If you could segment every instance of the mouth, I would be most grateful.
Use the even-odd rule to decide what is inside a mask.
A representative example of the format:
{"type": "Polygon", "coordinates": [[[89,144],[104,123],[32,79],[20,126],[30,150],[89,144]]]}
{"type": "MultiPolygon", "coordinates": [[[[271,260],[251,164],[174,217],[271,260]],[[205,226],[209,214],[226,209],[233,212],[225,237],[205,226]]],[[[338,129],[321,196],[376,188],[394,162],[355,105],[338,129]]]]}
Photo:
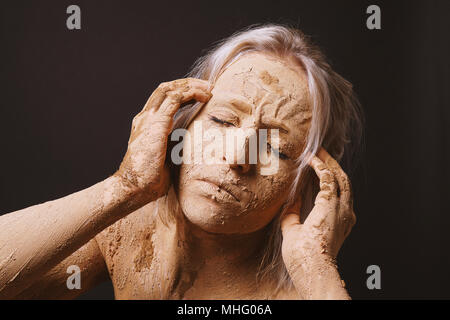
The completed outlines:
{"type": "Polygon", "coordinates": [[[240,195],[240,189],[237,187],[233,185],[223,182],[217,181],[214,179],[208,178],[201,178],[203,179],[198,179],[196,180],[201,181],[207,183],[211,185],[219,192],[224,192],[231,196],[235,201],[240,202],[239,193],[240,195]]]}

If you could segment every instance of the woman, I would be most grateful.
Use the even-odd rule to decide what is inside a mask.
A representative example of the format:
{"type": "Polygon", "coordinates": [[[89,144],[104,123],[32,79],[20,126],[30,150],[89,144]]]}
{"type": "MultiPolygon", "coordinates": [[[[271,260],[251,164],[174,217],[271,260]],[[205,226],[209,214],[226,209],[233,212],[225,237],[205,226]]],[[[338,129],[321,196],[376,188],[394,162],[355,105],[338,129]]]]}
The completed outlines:
{"type": "MultiPolygon", "coordinates": [[[[297,30],[275,25],[252,27],[236,34],[220,43],[204,57],[198,60],[188,78],[161,84],[153,93],[140,113],[134,118],[127,152],[119,169],[114,175],[91,187],[63,198],[0,216],[0,298],[73,298],[109,276],[112,280],[117,299],[349,299],[335,262],[336,255],[355,222],[349,180],[335,159],[341,160],[361,134],[359,109],[350,84],[332,70],[318,50],[297,30]],[[167,147],[172,129],[185,128],[191,137],[196,135],[194,122],[202,123],[203,129],[223,133],[228,130],[245,129],[243,143],[235,155],[213,153],[211,163],[196,162],[173,164],[173,146],[167,147]],[[249,146],[256,131],[259,141],[261,129],[280,134],[277,144],[267,144],[267,157],[278,164],[272,174],[262,174],[265,165],[261,162],[239,161],[249,156],[249,146]],[[66,269],[73,264],[81,269],[82,290],[68,290],[66,269]]],[[[191,151],[191,145],[185,143],[183,152],[191,151]]],[[[209,145],[220,143],[214,139],[209,145]]]]}

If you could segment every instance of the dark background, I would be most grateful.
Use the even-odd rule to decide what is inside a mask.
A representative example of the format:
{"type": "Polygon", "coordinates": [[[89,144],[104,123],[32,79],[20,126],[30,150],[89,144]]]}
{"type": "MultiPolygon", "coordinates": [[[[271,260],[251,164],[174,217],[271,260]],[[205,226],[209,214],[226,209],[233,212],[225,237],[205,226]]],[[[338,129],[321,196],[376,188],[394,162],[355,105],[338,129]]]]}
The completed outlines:
{"type": "MultiPolygon", "coordinates": [[[[450,298],[449,171],[449,107],[450,7],[448,1],[254,1],[250,2],[212,1],[154,1],[16,1],[1,1],[0,88],[0,213],[5,213],[64,196],[97,183],[116,171],[125,152],[132,119],[159,83],[183,77],[197,58],[213,43],[250,24],[267,22],[286,23],[299,28],[312,37],[330,59],[336,71],[353,83],[366,115],[365,150],[353,181],[358,222],[342,249],[339,258],[340,271],[353,298],[450,298]],[[81,7],[82,30],[71,31],[66,28],[66,7],[74,3],[81,7]],[[374,3],[381,7],[382,30],[367,30],[366,25],[366,7],[374,3]],[[368,290],[366,268],[373,263],[381,267],[382,290],[368,290]]],[[[113,298],[111,283],[106,283],[86,294],[82,298],[113,298]]]]}

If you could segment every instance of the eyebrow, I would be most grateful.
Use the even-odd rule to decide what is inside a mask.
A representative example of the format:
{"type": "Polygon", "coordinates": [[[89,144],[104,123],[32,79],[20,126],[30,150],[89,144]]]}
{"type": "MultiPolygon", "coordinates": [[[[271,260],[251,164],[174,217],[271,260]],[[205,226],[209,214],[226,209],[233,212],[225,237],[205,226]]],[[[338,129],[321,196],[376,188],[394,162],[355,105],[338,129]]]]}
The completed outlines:
{"type": "MultiPolygon", "coordinates": [[[[248,114],[252,114],[252,111],[255,107],[250,103],[242,99],[236,98],[238,97],[234,97],[228,102],[232,105],[231,106],[243,112],[248,114]]],[[[282,123],[275,120],[272,120],[268,122],[263,122],[264,125],[270,128],[278,129],[282,132],[287,134],[288,132],[289,134],[289,129],[283,124],[282,123]]]]}
{"type": "Polygon", "coordinates": [[[234,98],[229,101],[232,106],[243,112],[248,114],[252,114],[252,111],[254,107],[253,105],[249,103],[244,100],[234,98]]]}
{"type": "Polygon", "coordinates": [[[289,134],[289,129],[283,124],[282,123],[277,121],[272,120],[268,122],[263,122],[264,125],[272,129],[278,129],[282,132],[287,134],[288,132],[289,134]]]}

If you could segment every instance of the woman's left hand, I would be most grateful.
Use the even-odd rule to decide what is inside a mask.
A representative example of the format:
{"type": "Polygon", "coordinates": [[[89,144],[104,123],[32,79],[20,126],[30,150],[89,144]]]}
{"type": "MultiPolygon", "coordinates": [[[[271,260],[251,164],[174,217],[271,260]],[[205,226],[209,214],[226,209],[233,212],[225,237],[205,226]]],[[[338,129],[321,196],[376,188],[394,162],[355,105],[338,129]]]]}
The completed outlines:
{"type": "Polygon", "coordinates": [[[309,278],[309,283],[314,282],[314,272],[320,272],[335,267],[335,259],[345,239],[348,235],[357,220],[353,211],[353,205],[350,182],[347,176],[336,161],[322,148],[310,163],[320,180],[320,190],[316,197],[314,207],[304,222],[300,224],[300,200],[290,207],[282,221],[281,226],[283,235],[282,252],[283,260],[292,278],[309,278]]]}

